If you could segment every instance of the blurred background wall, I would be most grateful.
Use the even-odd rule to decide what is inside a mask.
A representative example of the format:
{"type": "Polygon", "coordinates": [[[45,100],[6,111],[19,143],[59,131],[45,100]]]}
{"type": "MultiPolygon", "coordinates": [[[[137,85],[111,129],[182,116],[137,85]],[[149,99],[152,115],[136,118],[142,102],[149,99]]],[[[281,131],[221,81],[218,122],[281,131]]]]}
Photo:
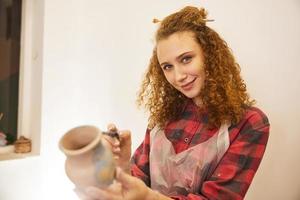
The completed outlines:
{"type": "Polygon", "coordinates": [[[257,100],[259,106],[269,117],[271,128],[269,143],[262,163],[247,194],[246,200],[284,199],[291,200],[300,199],[300,177],[298,171],[300,163],[300,130],[299,126],[300,112],[300,63],[299,59],[300,53],[300,0],[263,0],[189,1],[185,0],[169,1],[154,0],[150,1],[131,0],[125,1],[93,0],[34,0],[43,14],[44,20],[36,26],[43,26],[43,48],[36,51],[42,51],[42,64],[38,67],[42,69],[41,146],[40,156],[17,160],[0,161],[0,200],[28,200],[77,199],[72,190],[73,186],[64,174],[64,155],[58,150],[58,142],[63,133],[72,127],[84,124],[93,124],[104,130],[107,123],[114,122],[122,129],[131,129],[133,138],[133,151],[143,139],[147,124],[147,114],[135,107],[136,93],[149,60],[154,43],[153,35],[157,25],[151,22],[154,17],[160,19],[186,5],[203,6],[209,11],[209,18],[216,20],[208,24],[223,36],[231,48],[242,68],[242,74],[252,97],[257,100]]]}

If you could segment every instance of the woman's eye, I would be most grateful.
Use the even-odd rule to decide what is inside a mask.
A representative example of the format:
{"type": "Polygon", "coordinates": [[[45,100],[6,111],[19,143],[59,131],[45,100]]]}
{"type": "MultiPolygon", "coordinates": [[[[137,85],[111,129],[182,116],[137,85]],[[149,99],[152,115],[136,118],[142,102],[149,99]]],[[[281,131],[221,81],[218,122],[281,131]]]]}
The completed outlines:
{"type": "Polygon", "coordinates": [[[187,56],[183,58],[182,61],[183,63],[187,63],[193,58],[191,56],[187,56]]]}
{"type": "Polygon", "coordinates": [[[171,65],[164,65],[163,68],[163,70],[167,70],[171,68],[173,66],[171,65]]]}

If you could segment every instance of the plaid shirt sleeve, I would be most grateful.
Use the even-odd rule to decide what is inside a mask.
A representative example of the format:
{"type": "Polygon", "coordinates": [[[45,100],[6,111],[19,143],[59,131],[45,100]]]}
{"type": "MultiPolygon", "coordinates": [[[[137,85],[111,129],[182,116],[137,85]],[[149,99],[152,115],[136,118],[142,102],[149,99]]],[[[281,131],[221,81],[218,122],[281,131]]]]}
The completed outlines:
{"type": "Polygon", "coordinates": [[[150,142],[150,131],[151,130],[147,129],[146,134],[144,140],[140,146],[137,149],[131,159],[131,174],[136,177],[140,179],[149,187],[150,187],[150,177],[149,162],[150,142]]]}
{"type": "MultiPolygon", "coordinates": [[[[198,194],[189,194],[186,196],[173,196],[170,198],[178,200],[242,200],[244,197],[249,187],[263,157],[269,134],[269,123],[267,117],[258,109],[252,108],[240,123],[230,128],[229,132],[230,136],[230,145],[214,172],[207,180],[205,180],[201,187],[198,194]]],[[[150,185],[149,174],[149,129],[146,134],[146,137],[142,145],[138,148],[133,157],[132,174],[142,179],[148,186],[150,185]]]]}

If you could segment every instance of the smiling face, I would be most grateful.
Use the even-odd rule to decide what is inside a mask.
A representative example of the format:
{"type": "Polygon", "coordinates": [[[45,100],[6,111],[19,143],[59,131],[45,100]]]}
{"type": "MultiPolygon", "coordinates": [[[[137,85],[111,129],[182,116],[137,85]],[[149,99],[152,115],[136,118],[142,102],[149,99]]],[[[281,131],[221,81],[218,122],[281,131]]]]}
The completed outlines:
{"type": "Polygon", "coordinates": [[[165,39],[158,41],[157,46],[157,57],[160,65],[168,82],[175,88],[187,97],[193,99],[194,102],[199,105],[201,104],[200,92],[203,87],[205,79],[204,63],[204,59],[203,52],[199,44],[197,43],[193,32],[184,31],[186,32],[177,32],[171,35],[165,39]]]}

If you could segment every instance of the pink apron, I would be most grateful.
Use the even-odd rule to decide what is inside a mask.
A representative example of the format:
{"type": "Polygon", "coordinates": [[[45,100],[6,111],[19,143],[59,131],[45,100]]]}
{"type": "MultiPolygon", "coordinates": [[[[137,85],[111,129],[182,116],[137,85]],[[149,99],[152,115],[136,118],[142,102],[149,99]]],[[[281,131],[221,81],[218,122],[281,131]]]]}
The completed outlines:
{"type": "Polygon", "coordinates": [[[160,192],[168,196],[177,195],[186,195],[190,193],[198,194],[202,184],[205,179],[212,174],[221,158],[227,150],[230,142],[229,138],[228,129],[229,125],[223,124],[219,129],[218,133],[213,136],[206,141],[181,152],[176,154],[171,142],[166,137],[164,132],[158,126],[154,127],[150,133],[150,164],[151,184],[151,188],[160,192]]]}

